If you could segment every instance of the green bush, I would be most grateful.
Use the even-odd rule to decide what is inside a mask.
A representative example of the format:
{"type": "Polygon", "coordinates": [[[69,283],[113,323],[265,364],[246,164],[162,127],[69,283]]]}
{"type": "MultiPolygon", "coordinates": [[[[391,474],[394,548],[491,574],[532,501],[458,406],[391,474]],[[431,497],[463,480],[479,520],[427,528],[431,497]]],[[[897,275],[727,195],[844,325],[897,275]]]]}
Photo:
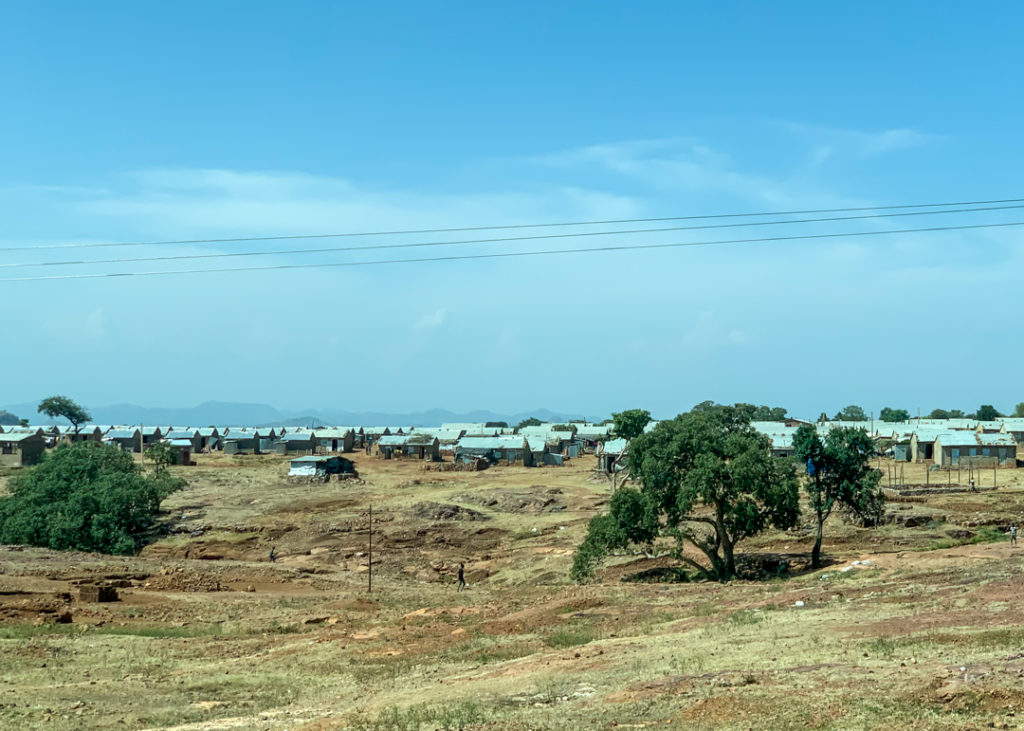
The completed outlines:
{"type": "Polygon", "coordinates": [[[62,445],[44,457],[38,466],[9,480],[10,495],[0,499],[0,542],[8,544],[25,544],[61,550],[77,550],[130,555],[140,549],[158,514],[161,500],[185,486],[183,480],[172,478],[165,470],[158,468],[146,475],[130,455],[115,446],[90,442],[81,443],[62,445]]]}

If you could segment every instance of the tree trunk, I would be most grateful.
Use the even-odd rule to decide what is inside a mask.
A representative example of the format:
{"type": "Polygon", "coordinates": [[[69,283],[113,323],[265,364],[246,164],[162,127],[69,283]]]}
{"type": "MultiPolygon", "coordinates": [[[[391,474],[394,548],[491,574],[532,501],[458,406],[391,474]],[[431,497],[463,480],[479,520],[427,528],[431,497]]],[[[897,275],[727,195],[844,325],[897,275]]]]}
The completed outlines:
{"type": "Polygon", "coordinates": [[[819,511],[817,518],[817,531],[815,543],[812,550],[811,561],[811,565],[812,569],[816,569],[820,568],[820,558],[823,535],[823,528],[824,518],[819,511]]]}

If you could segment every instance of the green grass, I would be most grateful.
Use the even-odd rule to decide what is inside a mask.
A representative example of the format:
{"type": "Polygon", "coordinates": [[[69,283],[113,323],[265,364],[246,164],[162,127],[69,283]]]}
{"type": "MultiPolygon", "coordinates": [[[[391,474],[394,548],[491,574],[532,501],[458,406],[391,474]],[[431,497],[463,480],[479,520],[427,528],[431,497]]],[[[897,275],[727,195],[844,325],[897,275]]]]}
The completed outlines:
{"type": "Polygon", "coordinates": [[[458,704],[443,706],[415,705],[403,709],[391,707],[381,712],[374,718],[354,721],[348,728],[364,731],[419,731],[423,729],[441,729],[451,731],[468,728],[482,723],[486,720],[483,712],[477,704],[470,702],[463,702],[458,704]]]}
{"type": "Polygon", "coordinates": [[[921,551],[938,550],[952,548],[965,545],[972,545],[986,543],[999,542],[1008,540],[1007,535],[1001,531],[990,526],[983,526],[977,530],[973,537],[963,539],[945,538],[934,541],[922,548],[915,550],[921,551]]]}
{"type": "Polygon", "coordinates": [[[544,639],[545,644],[552,648],[563,649],[586,644],[598,638],[596,634],[590,627],[563,627],[556,630],[546,637],[544,639]]]}

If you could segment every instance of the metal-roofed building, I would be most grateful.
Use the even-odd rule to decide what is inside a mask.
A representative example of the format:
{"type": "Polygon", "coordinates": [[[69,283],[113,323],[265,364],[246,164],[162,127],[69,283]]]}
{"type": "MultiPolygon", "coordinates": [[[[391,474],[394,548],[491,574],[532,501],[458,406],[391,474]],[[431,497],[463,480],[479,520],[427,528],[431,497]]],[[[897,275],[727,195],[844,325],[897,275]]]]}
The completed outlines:
{"type": "Polygon", "coordinates": [[[278,454],[314,454],[317,446],[317,436],[315,432],[301,432],[295,431],[284,434],[277,439],[275,443],[275,449],[278,454]]]}
{"type": "Polygon", "coordinates": [[[10,466],[27,466],[36,464],[41,459],[46,447],[46,440],[44,436],[33,432],[5,432],[0,435],[0,463],[10,466]]]}
{"type": "Polygon", "coordinates": [[[457,461],[469,462],[473,460],[482,458],[493,464],[499,464],[533,466],[532,453],[526,437],[519,435],[507,435],[490,437],[464,437],[456,444],[455,457],[457,461]]]}
{"type": "Polygon", "coordinates": [[[1001,433],[979,433],[962,430],[952,430],[936,435],[933,445],[933,461],[936,466],[1005,466],[1009,465],[1016,466],[1016,457],[1017,445],[1011,434],[1001,433]]]}
{"type": "Polygon", "coordinates": [[[318,428],[315,432],[317,442],[321,450],[328,452],[351,452],[354,448],[355,435],[353,430],[347,427],[335,428],[325,428],[318,428]]]}
{"type": "Polygon", "coordinates": [[[388,460],[396,457],[414,458],[423,460],[440,461],[440,442],[438,438],[430,434],[413,433],[405,435],[387,435],[380,438],[377,443],[377,456],[388,460]]]}
{"type": "Polygon", "coordinates": [[[104,436],[103,441],[118,446],[126,451],[138,453],[142,452],[142,441],[140,432],[138,428],[126,429],[116,428],[110,430],[104,436]]]}
{"type": "Polygon", "coordinates": [[[625,438],[618,438],[604,442],[598,447],[597,451],[598,465],[597,469],[602,472],[609,473],[620,471],[624,468],[623,460],[629,443],[625,438]]]}

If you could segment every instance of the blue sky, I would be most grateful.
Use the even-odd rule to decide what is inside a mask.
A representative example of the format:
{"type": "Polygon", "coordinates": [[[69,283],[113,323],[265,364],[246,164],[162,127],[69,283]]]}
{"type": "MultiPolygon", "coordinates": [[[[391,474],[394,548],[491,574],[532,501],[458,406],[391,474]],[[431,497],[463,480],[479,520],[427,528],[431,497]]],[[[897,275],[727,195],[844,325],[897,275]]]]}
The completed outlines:
{"type": "MultiPolygon", "coordinates": [[[[1024,9],[998,3],[717,4],[649,3],[247,3],[5,3],[0,14],[0,220],[0,246],[250,236],[643,217],[1019,197],[1019,30],[1024,9]]],[[[60,391],[89,404],[186,406],[210,399],[357,410],[491,409],[513,413],[539,407],[598,415],[639,405],[667,417],[705,399],[779,404],[806,416],[858,402],[867,408],[1012,407],[1023,349],[1014,333],[1024,252],[1019,229],[377,267],[64,281],[0,282],[4,304],[2,404],[21,403],[60,391]]],[[[72,259],[279,250],[281,243],[0,252],[0,265],[72,259]]],[[[792,227],[792,234],[1022,220],[1024,213],[1002,212],[792,227]]],[[[188,267],[365,260],[382,256],[366,251],[190,263],[188,267]]],[[[624,238],[637,243],[768,236],[781,233],[769,227],[720,232],[662,232],[624,238]]],[[[0,269],[0,276],[177,268],[159,263],[0,269]]],[[[583,246],[584,241],[477,245],[466,252],[583,246]]]]}

